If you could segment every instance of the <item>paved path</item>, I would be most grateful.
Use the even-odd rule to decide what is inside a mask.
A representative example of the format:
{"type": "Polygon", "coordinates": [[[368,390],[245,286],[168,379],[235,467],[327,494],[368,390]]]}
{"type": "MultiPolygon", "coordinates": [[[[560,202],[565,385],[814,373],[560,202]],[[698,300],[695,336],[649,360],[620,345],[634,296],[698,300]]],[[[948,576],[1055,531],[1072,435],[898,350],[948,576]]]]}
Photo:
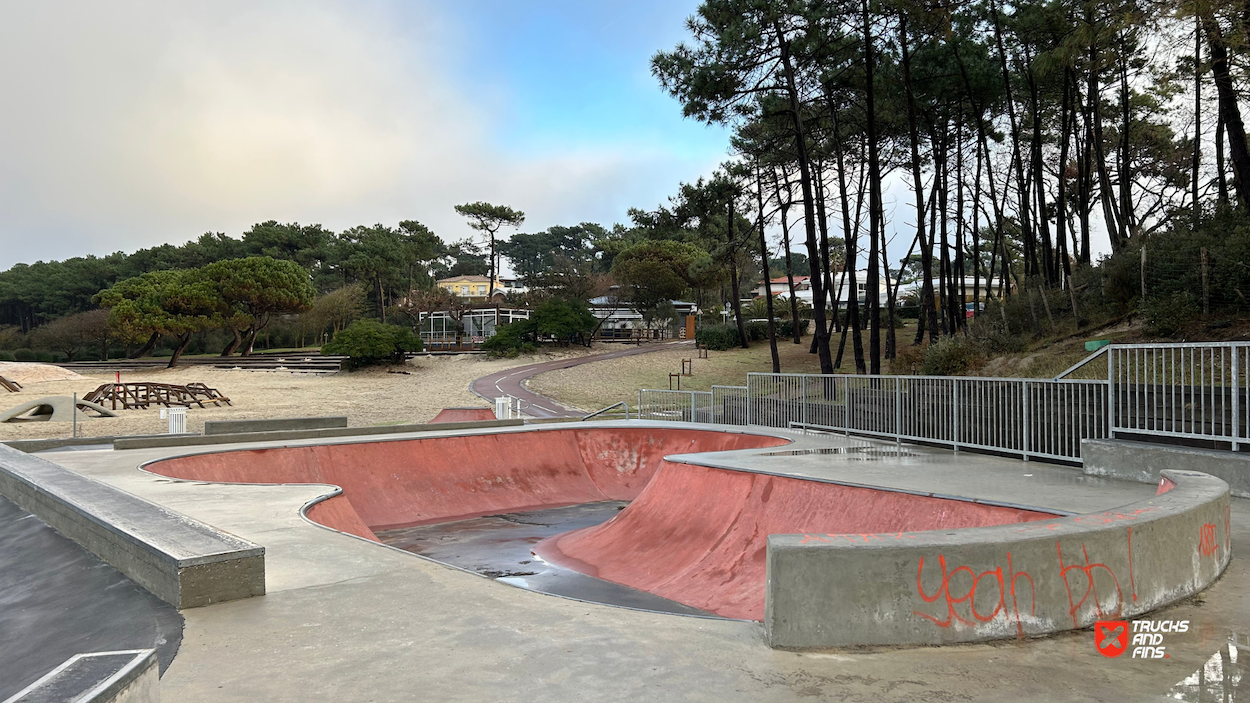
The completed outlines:
{"type": "Polygon", "coordinates": [[[553,361],[517,367],[479,378],[471,382],[471,391],[493,404],[496,397],[509,395],[525,401],[521,411],[526,415],[537,418],[582,417],[585,412],[568,408],[551,399],[531,391],[523,385],[526,380],[541,373],[604,360],[668,350],[693,343],[689,341],[678,341],[644,345],[606,353],[553,361]]]}

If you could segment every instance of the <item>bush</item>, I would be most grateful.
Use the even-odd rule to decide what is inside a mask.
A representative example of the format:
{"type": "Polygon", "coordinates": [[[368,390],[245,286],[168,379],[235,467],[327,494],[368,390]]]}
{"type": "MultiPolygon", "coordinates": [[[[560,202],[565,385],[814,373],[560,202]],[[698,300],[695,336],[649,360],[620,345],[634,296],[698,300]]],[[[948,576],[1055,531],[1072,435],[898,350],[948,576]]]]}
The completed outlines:
{"type": "Polygon", "coordinates": [[[949,376],[958,375],[980,364],[983,360],[977,344],[965,337],[957,335],[944,337],[935,344],[929,346],[925,352],[921,367],[922,375],[949,376]]]}
{"type": "Polygon", "coordinates": [[[8,362],[16,361],[16,357],[12,352],[0,350],[0,361],[10,361],[8,362]]]}
{"type": "Polygon", "coordinates": [[[1021,352],[1025,350],[1028,345],[1022,335],[1012,334],[1005,323],[991,315],[983,314],[972,321],[968,326],[968,340],[983,353],[1006,353],[1021,352]]]}
{"type": "Polygon", "coordinates": [[[321,350],[323,354],[334,355],[343,355],[349,357],[348,366],[354,368],[381,363],[403,363],[407,352],[420,352],[423,347],[421,340],[407,328],[383,323],[373,320],[357,320],[337,334],[330,343],[323,346],[321,350]]]}
{"type": "Polygon", "coordinates": [[[532,320],[519,320],[512,323],[500,325],[493,336],[483,342],[482,348],[491,358],[515,358],[522,354],[530,354],[538,349],[534,341],[537,330],[537,324],[532,320]]]}
{"type": "Polygon", "coordinates": [[[723,324],[708,325],[696,330],[696,342],[704,345],[711,350],[723,351],[739,345],[739,337],[736,325],[723,324]]]}
{"type": "Polygon", "coordinates": [[[555,298],[545,301],[536,308],[532,317],[532,323],[537,334],[546,337],[553,337],[558,341],[564,343],[575,341],[586,342],[589,334],[593,332],[598,322],[585,302],[555,298]]]}
{"type": "MultiPolygon", "coordinates": [[[[696,341],[707,346],[711,350],[721,351],[740,346],[740,340],[736,323],[724,323],[705,326],[696,331],[696,341]]],[[[768,321],[753,320],[744,324],[749,342],[768,341],[768,321]]],[[[791,320],[781,320],[776,322],[776,333],[779,339],[792,336],[793,326],[791,320]]],[[[801,334],[806,334],[809,320],[800,320],[800,326],[801,334]]]]}
{"type": "Polygon", "coordinates": [[[28,362],[36,361],[36,353],[32,350],[28,348],[22,348],[16,350],[14,354],[15,361],[28,362]]]}
{"type": "Polygon", "coordinates": [[[1181,331],[1186,323],[1198,316],[1199,308],[1194,295],[1187,291],[1159,297],[1149,297],[1141,307],[1141,313],[1146,330],[1149,334],[1170,337],[1181,331]]]}

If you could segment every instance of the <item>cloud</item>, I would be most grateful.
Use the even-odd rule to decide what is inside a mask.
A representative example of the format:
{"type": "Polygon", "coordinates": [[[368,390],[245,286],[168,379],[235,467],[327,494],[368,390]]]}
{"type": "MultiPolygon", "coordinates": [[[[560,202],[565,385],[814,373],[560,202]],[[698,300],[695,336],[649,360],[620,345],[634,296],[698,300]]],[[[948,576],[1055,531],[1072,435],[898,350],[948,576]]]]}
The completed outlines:
{"type": "Polygon", "coordinates": [[[510,97],[489,85],[468,84],[451,69],[467,40],[464,29],[427,6],[384,2],[277,1],[267,2],[158,3],[124,0],[108,3],[74,2],[9,3],[0,33],[0,87],[7,106],[0,119],[0,270],[18,261],[110,252],[190,239],[207,230],[237,234],[261,220],[319,222],[336,229],[364,223],[420,219],[449,241],[469,234],[451,205],[476,199],[503,202],[529,212],[529,225],[621,217],[628,205],[648,206],[674,189],[678,178],[692,178],[714,165],[714,159],[622,142],[553,150],[550,154],[510,153],[491,137],[507,123],[510,97]]]}

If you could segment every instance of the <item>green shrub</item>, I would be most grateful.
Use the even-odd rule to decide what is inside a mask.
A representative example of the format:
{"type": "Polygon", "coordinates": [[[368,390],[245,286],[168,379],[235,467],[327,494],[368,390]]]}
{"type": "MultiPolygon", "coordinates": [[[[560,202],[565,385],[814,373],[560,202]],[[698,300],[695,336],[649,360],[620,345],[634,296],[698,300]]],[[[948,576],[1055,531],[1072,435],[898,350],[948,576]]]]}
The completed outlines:
{"type": "Polygon", "coordinates": [[[546,337],[553,337],[558,341],[564,343],[575,341],[585,342],[589,334],[593,332],[598,322],[585,302],[554,298],[541,303],[535,310],[531,321],[537,334],[546,337]]]}
{"type": "Polygon", "coordinates": [[[0,350],[0,361],[10,361],[8,362],[16,361],[16,357],[12,352],[0,350]]]}
{"type": "Polygon", "coordinates": [[[27,362],[37,361],[36,354],[33,350],[27,348],[16,349],[14,353],[14,357],[16,361],[27,362]]]}
{"type": "MultiPolygon", "coordinates": [[[[740,340],[736,324],[732,322],[705,326],[696,331],[696,341],[706,345],[708,349],[721,351],[740,346],[740,340]]],[[[753,320],[744,324],[749,342],[768,341],[768,321],[753,320]]],[[[779,339],[791,336],[794,324],[789,320],[780,320],[776,323],[776,333],[779,339]]],[[[809,320],[800,320],[800,329],[802,334],[806,334],[809,320]]]]}
{"type": "Polygon", "coordinates": [[[968,327],[968,340],[982,352],[991,353],[1004,353],[1021,352],[1026,349],[1027,344],[1023,336],[1011,333],[1006,324],[992,315],[984,314],[971,321],[968,327]]]}
{"type": "Polygon", "coordinates": [[[1195,296],[1187,291],[1157,297],[1149,296],[1140,309],[1145,329],[1149,334],[1170,337],[1181,331],[1186,323],[1198,316],[1199,309],[1195,296]]]}
{"type": "Polygon", "coordinates": [[[725,324],[724,323],[704,326],[696,331],[696,342],[704,345],[711,350],[723,351],[739,345],[739,336],[735,325],[725,324]]]}
{"type": "Polygon", "coordinates": [[[537,350],[537,346],[534,341],[537,333],[537,324],[532,320],[519,320],[511,323],[498,326],[494,335],[483,342],[482,348],[491,358],[515,358],[522,354],[530,354],[537,350]]]}
{"type": "Polygon", "coordinates": [[[403,363],[407,352],[420,352],[423,347],[421,340],[409,328],[386,324],[373,320],[357,320],[337,334],[330,343],[323,346],[321,350],[323,354],[334,355],[343,355],[349,357],[348,366],[354,368],[381,363],[403,363]]]}
{"type": "Polygon", "coordinates": [[[983,359],[976,343],[963,336],[956,335],[944,337],[926,349],[921,366],[922,375],[949,376],[958,375],[979,364],[983,359]]]}

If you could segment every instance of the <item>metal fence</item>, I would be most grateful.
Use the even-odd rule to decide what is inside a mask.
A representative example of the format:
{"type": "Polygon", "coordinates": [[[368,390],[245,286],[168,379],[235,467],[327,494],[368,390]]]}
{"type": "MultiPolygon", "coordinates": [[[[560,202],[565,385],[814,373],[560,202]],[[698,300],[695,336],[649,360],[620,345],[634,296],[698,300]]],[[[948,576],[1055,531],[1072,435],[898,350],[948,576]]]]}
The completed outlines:
{"type": "Polygon", "coordinates": [[[944,377],[775,374],[748,373],[749,424],[779,427],[809,427],[884,438],[945,444],[955,448],[968,448],[1018,454],[1025,458],[1080,459],[1080,439],[1108,437],[1105,381],[944,377]]]}
{"type": "Polygon", "coordinates": [[[727,386],[713,385],[711,389],[711,410],[713,421],[723,424],[738,425],[748,425],[747,386],[727,386]]]}
{"type": "Polygon", "coordinates": [[[1190,343],[1186,344],[1156,344],[1114,345],[1109,348],[1107,382],[1113,389],[1109,410],[1112,418],[1112,432],[1124,435],[1149,435],[1229,442],[1233,450],[1250,441],[1247,425],[1247,391],[1250,387],[1250,343],[1190,343]]]}
{"type": "Polygon", "coordinates": [[[659,420],[701,422],[713,422],[712,403],[712,393],[705,391],[685,391],[650,389],[640,389],[638,401],[639,418],[646,420],[659,420]]]}
{"type": "Polygon", "coordinates": [[[714,386],[711,392],[640,390],[639,407],[643,418],[779,427],[809,427],[891,439],[924,442],[1040,458],[1079,461],[1082,439],[1170,437],[1228,443],[1233,450],[1250,443],[1250,343],[1199,343],[1185,344],[1115,345],[1104,348],[1054,379],[963,377],[835,375],[749,373],[746,386],[714,386]],[[1106,378],[1089,378],[1089,372],[1105,362],[1106,378]],[[1064,378],[1079,370],[1084,378],[1064,378]]]}

